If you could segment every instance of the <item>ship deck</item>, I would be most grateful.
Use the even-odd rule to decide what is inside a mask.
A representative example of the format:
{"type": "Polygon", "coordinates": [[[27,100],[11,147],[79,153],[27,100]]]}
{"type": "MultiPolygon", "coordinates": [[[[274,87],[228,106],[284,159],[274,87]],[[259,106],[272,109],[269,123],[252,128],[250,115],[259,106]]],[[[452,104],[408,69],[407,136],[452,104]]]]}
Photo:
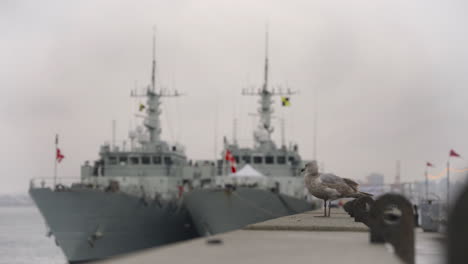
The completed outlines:
{"type": "MultiPolygon", "coordinates": [[[[340,209],[332,209],[331,218],[318,217],[324,212],[320,210],[279,218],[248,226],[243,229],[205,238],[201,238],[156,249],[151,249],[104,261],[99,263],[131,264],[136,263],[198,263],[202,264],[219,263],[227,264],[234,263],[277,264],[292,263],[318,263],[322,264],[351,263],[371,264],[378,263],[387,264],[402,263],[394,253],[384,244],[370,244],[369,239],[369,230],[364,224],[355,222],[340,209]]],[[[443,263],[443,253],[441,241],[442,236],[437,233],[426,233],[418,230],[415,234],[416,238],[416,264],[428,264],[443,263]]]]}

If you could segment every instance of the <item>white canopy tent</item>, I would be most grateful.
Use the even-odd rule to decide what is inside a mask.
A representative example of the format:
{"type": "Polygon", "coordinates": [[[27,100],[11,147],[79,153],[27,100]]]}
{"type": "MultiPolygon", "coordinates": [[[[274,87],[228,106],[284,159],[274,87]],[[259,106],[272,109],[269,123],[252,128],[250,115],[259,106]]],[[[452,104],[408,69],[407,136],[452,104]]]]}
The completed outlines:
{"type": "Polygon", "coordinates": [[[252,178],[261,179],[268,178],[265,176],[260,172],[256,170],[248,164],[247,163],[244,167],[235,173],[233,173],[229,175],[230,177],[243,178],[252,178]]]}
{"type": "Polygon", "coordinates": [[[216,177],[216,181],[218,185],[224,186],[227,184],[241,185],[246,185],[257,184],[260,186],[267,187],[270,180],[269,178],[258,171],[251,166],[247,164],[235,173],[232,173],[226,176],[220,177],[216,177]]]}

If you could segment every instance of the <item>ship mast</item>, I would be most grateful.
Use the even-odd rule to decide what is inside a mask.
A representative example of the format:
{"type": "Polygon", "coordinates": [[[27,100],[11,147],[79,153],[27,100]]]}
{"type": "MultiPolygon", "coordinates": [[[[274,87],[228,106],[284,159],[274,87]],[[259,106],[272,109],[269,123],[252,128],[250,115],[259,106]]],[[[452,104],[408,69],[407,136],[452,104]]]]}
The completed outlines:
{"type": "Polygon", "coordinates": [[[260,96],[259,102],[260,106],[258,109],[259,122],[257,128],[254,132],[254,139],[256,147],[264,148],[268,149],[272,149],[276,148],[271,136],[274,130],[274,128],[271,124],[273,109],[272,105],[273,103],[272,96],[276,96],[291,95],[295,93],[289,90],[283,92],[281,88],[277,91],[272,90],[271,92],[269,89],[269,81],[268,77],[269,71],[269,52],[268,48],[269,36],[268,26],[265,33],[265,51],[264,74],[264,79],[262,89],[257,92],[244,90],[242,95],[249,95],[260,96]]]}
{"type": "Polygon", "coordinates": [[[147,99],[145,108],[146,110],[146,116],[144,116],[144,121],[143,123],[147,130],[149,135],[149,145],[161,145],[161,131],[162,133],[160,116],[162,112],[160,108],[162,103],[161,100],[162,97],[176,97],[180,95],[176,90],[175,92],[163,91],[159,84],[158,90],[156,71],[157,67],[156,58],[156,27],[154,27],[153,30],[152,57],[151,83],[147,89],[145,94],[138,95],[136,92],[131,94],[135,97],[146,97],[147,99]]]}
{"type": "Polygon", "coordinates": [[[267,27],[265,34],[265,57],[264,74],[264,80],[263,91],[267,91],[268,89],[268,53],[268,44],[269,38],[268,33],[268,29],[267,27]]]}
{"type": "Polygon", "coordinates": [[[263,88],[260,94],[260,108],[258,109],[258,113],[260,117],[260,122],[257,128],[257,131],[253,132],[257,142],[261,145],[269,144],[270,145],[274,145],[271,139],[271,135],[274,130],[271,124],[271,116],[273,112],[272,105],[273,102],[271,98],[273,94],[268,90],[268,74],[269,70],[268,49],[268,27],[265,33],[265,54],[264,77],[264,81],[263,88]]]}
{"type": "Polygon", "coordinates": [[[161,140],[160,136],[162,131],[161,127],[160,116],[162,112],[160,108],[161,103],[160,99],[162,94],[156,92],[156,60],[155,55],[156,47],[156,29],[154,26],[153,31],[153,39],[152,62],[151,85],[147,91],[147,116],[145,119],[144,124],[148,131],[150,136],[150,143],[156,144],[161,140]]]}
{"type": "Polygon", "coordinates": [[[156,78],[156,63],[155,54],[156,32],[156,27],[153,27],[153,34],[152,59],[152,67],[151,84],[151,89],[154,93],[155,92],[156,78]]]}

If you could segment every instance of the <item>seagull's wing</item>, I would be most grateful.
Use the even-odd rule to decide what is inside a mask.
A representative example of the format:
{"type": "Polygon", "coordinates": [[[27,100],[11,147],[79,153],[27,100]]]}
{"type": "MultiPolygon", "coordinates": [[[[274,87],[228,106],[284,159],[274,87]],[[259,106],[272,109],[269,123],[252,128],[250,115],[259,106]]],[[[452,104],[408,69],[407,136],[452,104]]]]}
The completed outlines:
{"type": "Polygon", "coordinates": [[[347,178],[343,178],[343,181],[348,185],[354,190],[357,191],[358,189],[359,184],[356,182],[352,180],[347,178]]]}
{"type": "Polygon", "coordinates": [[[320,180],[323,182],[321,183],[330,184],[339,184],[343,182],[343,180],[342,178],[330,173],[325,173],[327,174],[321,174],[320,176],[320,180]]]}
{"type": "MultiPolygon", "coordinates": [[[[322,184],[329,188],[336,190],[341,196],[347,196],[351,193],[355,193],[355,191],[353,187],[346,182],[346,180],[336,175],[327,173],[328,174],[322,174],[320,175],[320,179],[322,182],[322,184]]],[[[358,183],[353,182],[356,184],[358,183]]]]}

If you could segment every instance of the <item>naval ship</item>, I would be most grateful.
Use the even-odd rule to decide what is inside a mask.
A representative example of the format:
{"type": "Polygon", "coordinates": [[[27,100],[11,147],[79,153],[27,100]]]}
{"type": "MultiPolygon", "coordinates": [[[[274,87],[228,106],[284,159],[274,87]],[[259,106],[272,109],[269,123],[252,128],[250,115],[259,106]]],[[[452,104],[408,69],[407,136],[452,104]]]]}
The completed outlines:
{"type": "Polygon", "coordinates": [[[204,181],[211,183],[211,187],[197,188],[184,194],[184,202],[200,235],[210,235],[238,229],[254,223],[315,209],[317,205],[306,200],[303,179],[299,173],[304,164],[296,144],[287,147],[283,141],[279,148],[272,139],[273,127],[271,122],[273,110],[272,105],[274,96],[281,96],[288,104],[289,98],[294,92],[289,89],[283,90],[269,89],[268,80],[268,32],[266,32],[265,51],[264,79],[262,88],[256,91],[243,89],[242,94],[248,96],[259,96],[258,116],[259,120],[257,127],[253,134],[254,142],[254,147],[240,147],[235,138],[231,143],[224,137],[224,147],[220,158],[217,162],[217,177],[204,181]]]}
{"type": "Polygon", "coordinates": [[[147,104],[141,104],[140,108],[143,126],[139,126],[136,130],[129,133],[130,145],[124,144],[120,147],[113,144],[105,143],[100,147],[99,158],[94,163],[86,162],[81,166],[81,176],[75,183],[58,178],[39,178],[31,180],[29,193],[40,211],[49,229],[48,235],[55,237],[55,243],[59,246],[70,263],[76,263],[105,258],[141,249],[163,245],[192,238],[198,236],[187,210],[180,202],[181,188],[183,179],[202,174],[215,174],[213,163],[203,162],[196,166],[187,159],[183,145],[171,144],[161,139],[161,101],[163,97],[180,96],[178,92],[168,92],[156,83],[155,39],[153,35],[153,54],[151,84],[142,92],[132,91],[132,97],[143,97],[147,104]]]}

